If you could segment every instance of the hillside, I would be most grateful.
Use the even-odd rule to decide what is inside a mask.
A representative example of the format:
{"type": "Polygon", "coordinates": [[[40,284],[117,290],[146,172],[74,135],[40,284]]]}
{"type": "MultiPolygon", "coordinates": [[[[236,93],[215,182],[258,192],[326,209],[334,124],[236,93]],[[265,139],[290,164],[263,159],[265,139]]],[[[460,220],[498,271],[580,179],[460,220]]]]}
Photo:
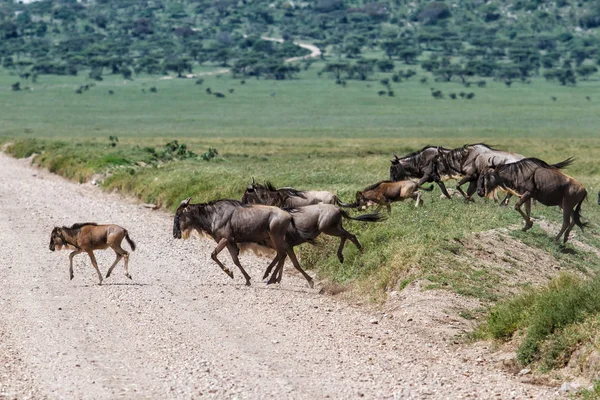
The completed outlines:
{"type": "Polygon", "coordinates": [[[600,46],[600,6],[594,1],[473,1],[439,2],[413,1],[367,2],[344,0],[293,1],[227,0],[169,2],[164,0],[148,1],[39,1],[23,5],[4,0],[0,4],[0,55],[3,67],[14,70],[24,79],[35,79],[42,74],[76,75],[82,73],[101,81],[103,74],[122,74],[126,79],[142,73],[163,74],[171,71],[181,75],[205,65],[233,66],[234,75],[288,80],[299,72],[299,66],[282,64],[284,58],[306,54],[306,50],[294,46],[288,39],[282,44],[258,40],[265,34],[311,41],[326,51],[325,58],[343,62],[332,70],[338,70],[337,79],[366,79],[375,66],[384,72],[395,68],[386,59],[423,68],[442,81],[458,80],[465,83],[472,76],[497,78],[508,82],[540,75],[564,85],[571,85],[596,73],[600,46]]]}

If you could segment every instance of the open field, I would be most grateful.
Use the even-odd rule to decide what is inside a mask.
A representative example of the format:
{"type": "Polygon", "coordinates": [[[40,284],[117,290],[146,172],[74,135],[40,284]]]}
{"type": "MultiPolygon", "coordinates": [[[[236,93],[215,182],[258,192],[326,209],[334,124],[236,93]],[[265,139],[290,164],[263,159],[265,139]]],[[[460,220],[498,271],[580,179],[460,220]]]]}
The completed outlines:
{"type": "Polygon", "coordinates": [[[565,172],[581,181],[589,191],[589,201],[583,205],[583,216],[591,223],[585,233],[573,230],[578,245],[570,243],[565,249],[551,242],[561,220],[560,210],[539,205],[532,210],[537,223],[529,233],[521,233],[522,219],[511,207],[501,209],[494,202],[476,198],[474,203],[441,200],[439,188],[424,195],[425,207],[414,209],[412,202],[396,204],[388,221],[378,224],[345,223],[365,247],[363,256],[349,243],[343,267],[335,255],[337,240],[323,238],[319,247],[304,246],[299,253],[302,265],[316,271],[317,277],[345,284],[378,301],[386,298],[387,293],[420,279],[428,288],[444,288],[476,298],[485,306],[548,280],[557,269],[585,276],[594,275],[600,266],[600,260],[593,250],[600,248],[599,211],[595,198],[600,186],[600,135],[600,97],[596,99],[600,81],[580,82],[577,87],[563,87],[536,79],[529,85],[515,83],[510,89],[500,82],[488,81],[487,87],[466,89],[477,94],[473,100],[434,100],[429,87],[457,93],[465,89],[457,84],[420,83],[416,80],[392,85],[396,97],[378,96],[380,74],[368,82],[349,81],[344,89],[330,79],[316,78],[314,66],[297,80],[284,82],[247,80],[244,85],[228,76],[203,76],[203,85],[195,85],[195,79],[161,79],[149,76],[126,82],[109,77],[81,95],[74,90],[87,81],[83,78],[41,77],[33,91],[12,92],[9,88],[15,77],[0,75],[0,107],[6,111],[0,131],[0,141],[15,143],[8,151],[21,158],[37,152],[36,163],[78,182],[98,179],[106,190],[118,190],[172,210],[184,197],[193,196],[194,203],[220,198],[240,198],[253,175],[259,181],[270,180],[277,186],[331,190],[349,203],[357,190],[387,177],[392,153],[404,154],[432,143],[454,148],[465,143],[482,142],[554,163],[573,155],[577,162],[565,172]],[[165,144],[175,138],[199,155],[214,147],[220,155],[209,163],[194,157],[183,159],[161,156],[165,144]],[[478,252],[487,253],[490,245],[477,243],[492,232],[502,232],[506,245],[491,243],[505,252],[484,261],[478,252]],[[541,274],[532,274],[526,266],[514,267],[530,252],[536,256],[528,263],[548,263],[541,274]],[[207,87],[225,94],[223,100],[204,93],[207,87]],[[120,138],[116,147],[110,147],[109,134],[120,138]],[[517,253],[509,243],[526,246],[517,253]]]}
{"type": "Polygon", "coordinates": [[[112,135],[133,137],[246,138],[328,137],[345,138],[467,138],[479,140],[485,138],[583,138],[596,136],[600,109],[600,81],[579,82],[577,87],[565,87],[539,79],[530,84],[515,83],[509,88],[502,83],[489,80],[485,88],[473,86],[467,88],[457,83],[419,83],[418,76],[401,83],[390,83],[396,97],[378,96],[377,92],[384,88],[378,80],[391,77],[391,73],[377,73],[368,81],[348,80],[346,88],[334,84],[333,79],[325,74],[320,78],[315,77],[322,65],[316,62],[295,81],[246,80],[244,85],[225,74],[221,76],[205,75],[203,85],[195,85],[195,79],[176,79],[162,80],[156,76],[141,76],[130,82],[111,74],[82,95],[74,92],[81,85],[92,82],[84,72],[78,77],[41,76],[38,83],[22,82],[22,86],[30,85],[34,91],[11,92],[10,85],[19,78],[0,73],[0,105],[3,111],[3,123],[0,129],[0,136],[61,137],[105,137],[112,135]],[[474,100],[450,99],[448,93],[475,92],[474,100]],[[431,95],[431,86],[445,93],[445,100],[436,100],[431,95]],[[220,99],[205,93],[206,87],[227,97],[220,99]],[[149,93],[151,87],[157,87],[157,93],[149,93]]]}

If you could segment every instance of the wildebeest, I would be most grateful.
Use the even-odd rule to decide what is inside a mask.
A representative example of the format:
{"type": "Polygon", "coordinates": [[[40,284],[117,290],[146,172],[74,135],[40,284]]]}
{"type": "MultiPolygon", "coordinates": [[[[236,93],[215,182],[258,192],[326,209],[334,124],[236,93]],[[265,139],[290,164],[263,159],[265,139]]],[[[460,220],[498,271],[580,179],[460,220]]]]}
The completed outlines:
{"type": "Polygon", "coordinates": [[[297,190],[289,187],[277,189],[269,182],[262,184],[257,184],[252,177],[252,182],[247,188],[242,199],[243,203],[263,204],[274,205],[284,208],[290,208],[322,203],[327,204],[333,204],[344,207],[348,205],[342,203],[338,197],[330,192],[326,191],[302,190],[297,190]]]}
{"type": "Polygon", "coordinates": [[[106,249],[110,247],[116,252],[116,259],[107,272],[106,278],[108,278],[119,261],[123,258],[126,277],[131,278],[128,269],[128,265],[129,253],[122,248],[121,243],[125,237],[133,252],[136,246],[129,236],[127,230],[117,225],[112,224],[104,225],[99,225],[95,223],[77,223],[69,227],[54,227],[51,233],[49,248],[51,251],[60,250],[63,248],[75,249],[69,254],[70,267],[69,271],[71,281],[74,277],[73,270],[73,257],[78,254],[85,252],[88,254],[99,278],[99,284],[102,284],[103,279],[98,267],[93,251],[106,249]]]}
{"type": "MultiPolygon", "coordinates": [[[[422,203],[420,188],[418,184],[410,180],[405,180],[401,181],[381,181],[367,187],[361,191],[356,192],[356,201],[346,206],[350,207],[363,209],[367,207],[376,205],[381,206],[385,205],[388,212],[391,212],[391,203],[411,198],[415,200],[415,207],[422,203]]],[[[429,192],[434,188],[431,186],[427,188],[421,188],[429,192]]]]}
{"type": "MultiPolygon", "coordinates": [[[[294,222],[288,226],[285,238],[287,245],[292,248],[307,242],[312,242],[322,233],[332,236],[340,237],[340,242],[337,253],[340,264],[344,261],[343,251],[346,240],[350,240],[362,253],[362,248],[355,235],[344,229],[343,224],[343,219],[348,219],[366,222],[376,222],[384,219],[379,213],[361,215],[354,217],[349,215],[344,211],[333,205],[329,204],[316,204],[291,209],[287,208],[285,210],[291,214],[294,222]]],[[[280,282],[283,264],[281,264],[274,272],[268,283],[280,282]]],[[[263,279],[266,279],[278,259],[274,259],[265,272],[263,279]]]]}
{"type": "Polygon", "coordinates": [[[526,231],[532,227],[533,223],[530,218],[531,198],[547,206],[560,206],[563,211],[563,224],[555,240],[559,241],[564,232],[564,243],[566,243],[570,232],[575,224],[582,229],[588,224],[581,222],[581,206],[588,193],[578,181],[558,170],[571,164],[573,159],[568,159],[557,164],[549,165],[545,162],[536,158],[527,158],[520,161],[488,169],[482,173],[478,181],[477,189],[479,196],[484,196],[492,190],[499,186],[508,191],[512,192],[520,197],[519,201],[515,204],[515,208],[522,216],[526,222],[522,231],[526,231]],[[526,207],[526,214],[520,208],[524,203],[526,207]]]}
{"type": "Polygon", "coordinates": [[[452,170],[445,168],[445,164],[440,164],[436,161],[440,155],[450,152],[452,150],[437,146],[425,146],[424,148],[400,158],[394,152],[394,157],[391,161],[390,174],[390,181],[399,181],[411,178],[415,178],[419,179],[418,184],[420,186],[427,182],[436,182],[439,186],[445,196],[450,199],[451,198],[443,182],[444,179],[449,179],[453,177],[452,170]]]}
{"type": "Polygon", "coordinates": [[[282,264],[287,253],[296,268],[312,283],[312,279],[300,268],[292,249],[288,247],[285,241],[286,231],[292,220],[291,214],[279,208],[262,205],[245,205],[238,201],[225,199],[199,204],[190,204],[191,197],[181,201],[174,218],[173,235],[175,239],[186,238],[195,230],[212,238],[218,243],[210,256],[227,275],[233,279],[233,273],[216,257],[226,246],[234,263],[240,270],[246,280],[246,285],[250,286],[250,277],[241,265],[238,258],[239,251],[253,244],[267,247],[276,251],[276,260],[282,264]]]}
{"type": "MultiPolygon", "coordinates": [[[[498,150],[484,143],[478,143],[476,144],[468,144],[445,153],[441,154],[438,159],[438,163],[442,164],[444,169],[453,171],[463,177],[457,183],[456,187],[466,200],[470,200],[477,188],[477,181],[482,171],[492,166],[516,162],[525,158],[525,157],[519,154],[506,152],[498,150]],[[469,181],[469,186],[466,193],[462,190],[461,186],[469,181]]],[[[502,202],[506,203],[510,195],[502,202]]]]}

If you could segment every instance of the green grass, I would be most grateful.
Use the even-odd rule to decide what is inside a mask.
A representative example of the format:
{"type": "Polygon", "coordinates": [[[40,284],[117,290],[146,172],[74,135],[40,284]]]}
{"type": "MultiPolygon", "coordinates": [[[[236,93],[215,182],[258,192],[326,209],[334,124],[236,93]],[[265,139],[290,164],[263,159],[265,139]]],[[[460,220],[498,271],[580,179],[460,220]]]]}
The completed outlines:
{"type": "Polygon", "coordinates": [[[392,74],[377,73],[370,81],[348,81],[347,88],[334,84],[333,78],[315,76],[322,64],[316,63],[307,71],[303,71],[298,79],[290,81],[271,81],[247,79],[244,85],[227,74],[220,76],[205,76],[203,85],[195,85],[195,79],[161,79],[155,76],[141,76],[132,81],[125,81],[118,76],[110,75],[83,94],[76,94],[75,90],[79,85],[90,82],[83,71],[78,77],[41,76],[38,83],[22,82],[22,86],[30,86],[34,91],[11,92],[10,85],[19,79],[0,70],[0,107],[3,111],[3,123],[0,129],[0,136],[53,137],[103,137],[111,135],[134,138],[141,137],[238,138],[324,137],[349,138],[396,138],[400,137],[449,139],[456,138],[583,138],[596,136],[600,107],[600,81],[579,82],[577,87],[564,87],[537,78],[530,85],[515,83],[510,89],[501,82],[488,81],[487,88],[465,87],[457,83],[418,83],[418,76],[401,83],[391,83],[396,97],[378,96],[377,92],[383,88],[379,80],[392,74]],[[449,100],[448,93],[475,92],[474,100],[449,100]],[[445,100],[435,100],[430,93],[430,86],[442,90],[446,95],[445,100]],[[205,93],[207,87],[225,94],[226,98],[220,99],[205,93]],[[151,86],[157,87],[158,93],[148,93],[151,86]]]}
{"type": "Polygon", "coordinates": [[[585,340],[598,340],[600,303],[598,293],[600,289],[600,275],[587,281],[567,274],[562,274],[546,287],[533,289],[493,307],[486,321],[480,328],[480,334],[485,337],[506,340],[511,339],[516,332],[525,332],[517,351],[519,361],[525,365],[537,362],[544,371],[565,365],[574,349],[585,340]]]}

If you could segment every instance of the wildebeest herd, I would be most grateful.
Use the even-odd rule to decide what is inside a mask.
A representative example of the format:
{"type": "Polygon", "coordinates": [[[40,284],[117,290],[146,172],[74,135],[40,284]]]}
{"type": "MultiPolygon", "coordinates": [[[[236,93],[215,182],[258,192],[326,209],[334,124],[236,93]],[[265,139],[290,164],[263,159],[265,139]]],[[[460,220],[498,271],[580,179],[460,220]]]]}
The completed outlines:
{"type": "MultiPolygon", "coordinates": [[[[456,189],[469,202],[476,191],[482,197],[494,197],[498,188],[507,193],[500,205],[506,205],[512,195],[518,197],[515,208],[525,220],[524,232],[534,225],[530,216],[532,199],[546,206],[559,206],[563,212],[563,225],[554,240],[566,242],[574,224],[583,229],[587,224],[581,221],[581,206],[587,195],[586,190],[578,181],[560,171],[574,162],[571,158],[555,164],[549,164],[537,158],[527,158],[523,155],[501,151],[482,143],[450,149],[439,146],[427,146],[402,158],[394,154],[390,169],[390,180],[378,182],[356,193],[356,201],[345,204],[335,195],[326,191],[302,191],[287,187],[278,189],[268,182],[259,185],[252,177],[252,183],[247,187],[241,200],[222,199],[200,204],[190,204],[191,197],[182,201],[176,211],[173,224],[173,237],[187,239],[194,230],[213,239],[218,243],[210,256],[227,275],[233,278],[233,273],[216,257],[225,247],[249,286],[251,278],[241,265],[238,256],[242,249],[267,249],[276,254],[262,277],[270,283],[281,282],[284,261],[287,257],[313,288],[313,279],[301,268],[293,248],[304,243],[313,243],[321,233],[341,238],[337,253],[340,263],[344,262],[343,251],[345,243],[349,239],[362,253],[362,247],[354,234],[343,228],[343,219],[367,222],[377,222],[385,219],[379,210],[384,205],[390,213],[392,202],[412,198],[418,207],[422,202],[420,189],[431,190],[420,186],[427,182],[437,182],[445,197],[452,199],[444,184],[446,179],[458,179],[456,189]],[[379,206],[374,213],[352,216],[339,207],[364,209],[370,206],[379,206]],[[469,183],[466,193],[460,186],[469,183]],[[525,212],[520,208],[525,204],[525,212]]],[[[70,256],[70,279],[73,278],[72,260],[76,254],[87,252],[102,284],[103,280],[92,251],[112,247],[117,257],[107,273],[107,279],[118,262],[123,258],[126,276],[131,279],[128,270],[128,252],[121,248],[121,241],[126,238],[133,251],[136,245],[129,237],[127,230],[116,225],[98,225],[94,223],[85,223],[61,228],[55,227],[51,235],[50,250],[65,248],[74,249],[70,256]]]]}

